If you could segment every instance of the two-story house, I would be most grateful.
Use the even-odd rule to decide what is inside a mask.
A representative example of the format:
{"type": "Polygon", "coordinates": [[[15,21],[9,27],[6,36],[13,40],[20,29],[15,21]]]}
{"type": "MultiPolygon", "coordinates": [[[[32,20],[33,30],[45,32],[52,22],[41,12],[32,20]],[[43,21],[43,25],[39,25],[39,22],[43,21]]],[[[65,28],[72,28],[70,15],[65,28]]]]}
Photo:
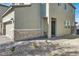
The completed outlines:
{"type": "Polygon", "coordinates": [[[11,38],[11,39],[18,40],[26,39],[31,38],[43,36],[48,36],[46,37],[51,38],[57,36],[61,36],[69,34],[73,34],[74,33],[74,29],[75,23],[74,24],[75,20],[75,8],[72,4],[68,3],[31,3],[33,4],[23,5],[14,5],[9,8],[2,16],[2,28],[3,26],[2,31],[3,31],[2,33],[7,36],[11,38]]]}

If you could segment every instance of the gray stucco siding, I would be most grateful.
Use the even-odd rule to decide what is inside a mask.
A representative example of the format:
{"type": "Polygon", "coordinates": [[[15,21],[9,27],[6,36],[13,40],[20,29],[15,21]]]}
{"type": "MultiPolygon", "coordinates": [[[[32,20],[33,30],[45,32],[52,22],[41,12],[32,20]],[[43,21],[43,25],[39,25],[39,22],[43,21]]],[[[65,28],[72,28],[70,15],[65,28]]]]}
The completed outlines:
{"type": "Polygon", "coordinates": [[[15,20],[16,18],[15,23],[15,28],[18,29],[40,29],[41,28],[40,24],[41,26],[40,21],[41,23],[40,19],[41,21],[40,9],[40,5],[38,4],[33,4],[29,7],[22,7],[18,8],[20,7],[15,8],[15,20]]]}
{"type": "Polygon", "coordinates": [[[62,4],[58,6],[58,4],[57,3],[51,4],[53,3],[49,4],[50,5],[49,8],[49,13],[50,21],[52,17],[55,18],[56,18],[56,35],[58,36],[67,35],[65,34],[70,34],[71,32],[71,28],[65,28],[64,22],[65,20],[70,21],[70,27],[72,26],[72,22],[73,24],[75,20],[74,18],[74,14],[71,13],[74,11],[71,11],[75,9],[73,8],[71,8],[73,7],[68,4],[66,4],[67,7],[67,11],[65,11],[64,6],[65,4],[62,4]]]}

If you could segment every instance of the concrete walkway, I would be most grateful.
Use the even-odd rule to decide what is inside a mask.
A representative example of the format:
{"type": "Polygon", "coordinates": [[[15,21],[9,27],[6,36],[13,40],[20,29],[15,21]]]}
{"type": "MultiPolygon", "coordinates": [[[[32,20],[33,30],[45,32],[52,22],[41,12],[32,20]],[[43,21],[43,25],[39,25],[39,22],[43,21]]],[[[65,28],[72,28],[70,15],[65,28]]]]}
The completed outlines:
{"type": "Polygon", "coordinates": [[[0,35],[0,45],[3,44],[9,43],[14,41],[6,36],[2,35],[0,35]]]}

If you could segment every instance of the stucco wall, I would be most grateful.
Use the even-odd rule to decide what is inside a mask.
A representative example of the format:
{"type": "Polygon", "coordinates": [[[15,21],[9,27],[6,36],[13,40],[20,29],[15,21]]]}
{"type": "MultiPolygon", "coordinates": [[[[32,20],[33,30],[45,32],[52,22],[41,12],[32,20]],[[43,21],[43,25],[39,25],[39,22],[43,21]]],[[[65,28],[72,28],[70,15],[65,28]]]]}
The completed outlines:
{"type": "Polygon", "coordinates": [[[16,29],[14,33],[15,33],[15,40],[18,40],[25,38],[28,39],[26,38],[31,38],[35,37],[42,36],[42,35],[41,31],[42,33],[41,28],[42,25],[41,20],[42,20],[41,17],[42,16],[41,11],[43,10],[40,9],[41,7],[39,3],[35,3],[33,4],[32,2],[31,6],[27,7],[28,6],[22,7],[16,7],[15,10],[15,29],[16,29]],[[21,30],[23,31],[18,31],[21,30]],[[38,31],[38,29],[39,29],[39,30],[38,31]],[[17,30],[17,31],[16,32],[16,30],[17,30]],[[30,30],[30,31],[29,32],[29,30],[30,30]],[[17,35],[18,35],[18,36],[17,37],[17,35]],[[19,38],[20,39],[18,39],[18,38],[19,38]]]}
{"type": "Polygon", "coordinates": [[[22,29],[16,29],[15,28],[14,33],[15,40],[26,40],[35,38],[40,37],[41,37],[41,33],[40,29],[38,29],[34,30],[36,29],[32,30],[22,29]]]}
{"type": "Polygon", "coordinates": [[[0,36],[2,33],[1,26],[1,22],[0,25],[0,36]]]}
{"type": "MultiPolygon", "coordinates": [[[[6,16],[3,17],[2,22],[3,23],[3,29],[2,30],[5,29],[5,32],[6,32],[6,36],[10,37],[11,39],[14,39],[14,20],[15,20],[15,12],[14,11],[9,12],[6,16]],[[11,22],[10,24],[9,22],[11,22]],[[4,27],[5,26],[5,28],[4,27]],[[13,18],[13,19],[12,18],[13,18]],[[12,19],[12,20],[11,20],[12,19]]],[[[4,32],[3,33],[4,33],[4,32]]]]}
{"type": "Polygon", "coordinates": [[[46,16],[46,3],[40,3],[40,12],[42,17],[46,16]]]}
{"type": "Polygon", "coordinates": [[[40,18],[41,20],[40,11],[40,4],[33,4],[29,7],[16,7],[15,10],[15,20],[16,18],[15,23],[15,28],[18,29],[40,29],[41,25],[40,27],[40,18]]]}
{"type": "Polygon", "coordinates": [[[2,22],[6,22],[11,20],[12,17],[14,21],[15,19],[15,11],[12,11],[10,12],[5,16],[2,18],[2,22]]]}
{"type": "MultiPolygon", "coordinates": [[[[68,4],[65,5],[67,5],[67,9],[69,10],[65,11],[64,8],[64,4],[62,4],[58,6],[58,4],[56,3],[52,3],[54,4],[49,4],[49,15],[50,21],[52,17],[55,18],[56,18],[56,35],[59,36],[67,34],[70,34],[71,32],[71,28],[65,28],[64,23],[65,20],[69,20],[68,21],[70,20],[70,23],[74,23],[73,22],[74,18],[73,11],[71,11],[75,8],[71,8],[73,7],[68,4]]],[[[72,25],[73,24],[71,24],[71,25],[72,25]]]]}

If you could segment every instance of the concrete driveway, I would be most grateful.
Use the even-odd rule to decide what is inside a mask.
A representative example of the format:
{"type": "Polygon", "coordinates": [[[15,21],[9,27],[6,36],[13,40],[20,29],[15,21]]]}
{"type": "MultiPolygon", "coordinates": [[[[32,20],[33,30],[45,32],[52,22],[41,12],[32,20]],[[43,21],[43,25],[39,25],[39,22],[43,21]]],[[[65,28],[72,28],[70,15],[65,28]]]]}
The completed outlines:
{"type": "Polygon", "coordinates": [[[3,44],[9,43],[14,41],[6,36],[2,35],[0,35],[0,45],[3,44]]]}

